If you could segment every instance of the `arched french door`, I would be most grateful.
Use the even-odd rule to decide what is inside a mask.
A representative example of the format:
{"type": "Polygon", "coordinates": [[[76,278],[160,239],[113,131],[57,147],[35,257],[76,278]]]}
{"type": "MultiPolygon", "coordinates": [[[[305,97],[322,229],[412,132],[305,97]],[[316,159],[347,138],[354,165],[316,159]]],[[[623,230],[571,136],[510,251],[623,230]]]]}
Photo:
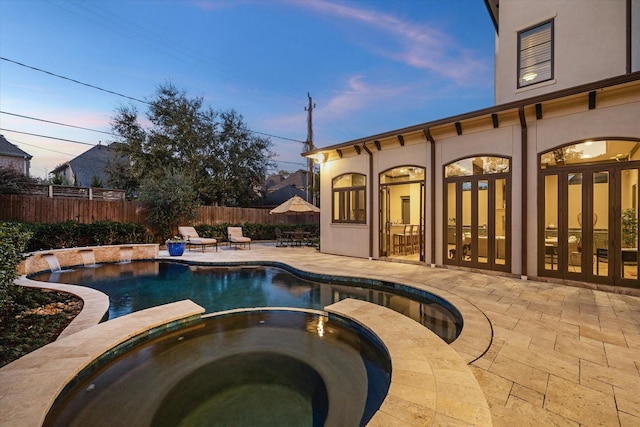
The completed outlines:
{"type": "Polygon", "coordinates": [[[503,271],[508,271],[510,267],[511,238],[510,233],[510,193],[511,179],[510,158],[484,156],[467,158],[445,165],[444,170],[444,251],[443,258],[445,264],[456,265],[503,271]]]}
{"type": "Polygon", "coordinates": [[[565,279],[621,286],[638,287],[638,177],[640,173],[640,145],[638,141],[608,139],[568,145],[540,154],[539,204],[538,269],[540,275],[565,279]]]}
{"type": "Polygon", "coordinates": [[[379,177],[380,213],[380,225],[379,252],[381,257],[394,258],[425,262],[424,245],[425,169],[418,166],[401,166],[382,172],[379,177]]]}

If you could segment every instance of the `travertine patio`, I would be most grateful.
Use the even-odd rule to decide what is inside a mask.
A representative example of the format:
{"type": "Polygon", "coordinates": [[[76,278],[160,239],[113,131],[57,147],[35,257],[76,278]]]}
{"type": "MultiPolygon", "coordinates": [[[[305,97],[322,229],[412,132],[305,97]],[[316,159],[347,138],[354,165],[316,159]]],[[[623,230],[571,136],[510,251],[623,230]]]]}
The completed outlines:
{"type": "MultiPolygon", "coordinates": [[[[636,297],[546,283],[417,265],[385,262],[321,254],[312,248],[277,248],[272,244],[253,244],[251,249],[220,248],[218,252],[187,251],[181,258],[196,261],[229,262],[274,261],[285,263],[297,269],[315,273],[375,278],[420,287],[441,295],[460,308],[466,320],[463,335],[450,346],[468,363],[488,402],[494,426],[582,425],[587,426],[640,426],[640,298],[636,297]]],[[[7,397],[7,390],[0,383],[0,406],[7,397]]],[[[451,425],[452,419],[432,420],[433,425],[451,425]]],[[[397,425],[412,425],[397,419],[397,425]]],[[[161,257],[168,255],[161,251],[161,257]]]]}

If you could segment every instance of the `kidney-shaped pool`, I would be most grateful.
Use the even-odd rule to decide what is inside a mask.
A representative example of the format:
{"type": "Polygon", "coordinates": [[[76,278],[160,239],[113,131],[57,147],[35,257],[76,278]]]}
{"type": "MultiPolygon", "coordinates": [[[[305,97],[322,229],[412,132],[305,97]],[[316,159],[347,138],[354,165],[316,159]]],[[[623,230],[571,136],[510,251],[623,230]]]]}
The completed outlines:
{"type": "Polygon", "coordinates": [[[101,291],[108,295],[110,303],[108,317],[111,319],[148,308],[189,298],[210,313],[239,308],[274,307],[287,307],[322,310],[326,306],[347,298],[360,299],[384,306],[418,321],[450,344],[456,339],[462,328],[462,318],[457,309],[446,301],[428,292],[397,284],[371,280],[309,275],[314,281],[299,277],[280,267],[259,265],[214,266],[187,264],[154,260],[125,263],[110,263],[31,275],[31,279],[39,281],[83,285],[101,291]]]}

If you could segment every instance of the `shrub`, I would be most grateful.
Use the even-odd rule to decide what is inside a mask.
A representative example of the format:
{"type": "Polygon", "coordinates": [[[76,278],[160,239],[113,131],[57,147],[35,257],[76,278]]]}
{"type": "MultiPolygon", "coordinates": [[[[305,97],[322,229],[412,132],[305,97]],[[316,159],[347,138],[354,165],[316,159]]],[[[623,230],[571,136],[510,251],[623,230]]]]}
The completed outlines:
{"type": "Polygon", "coordinates": [[[315,223],[293,224],[280,224],[276,225],[272,224],[250,223],[239,224],[224,223],[213,225],[199,225],[195,226],[196,230],[201,237],[214,237],[221,241],[227,241],[227,227],[232,226],[241,226],[243,229],[243,235],[249,237],[253,240],[276,240],[275,229],[277,227],[284,231],[292,231],[296,229],[302,229],[308,232],[313,232],[320,226],[315,223]]]}
{"type": "Polygon", "coordinates": [[[17,277],[17,266],[23,258],[23,254],[28,240],[30,237],[30,233],[25,231],[21,225],[16,223],[0,223],[0,313],[3,313],[12,302],[12,297],[9,291],[9,287],[13,285],[17,277]]]}
{"type": "Polygon", "coordinates": [[[146,228],[142,225],[130,223],[120,223],[112,221],[101,221],[90,224],[83,224],[72,220],[60,223],[48,224],[23,224],[33,233],[28,242],[26,250],[30,252],[34,251],[84,246],[121,244],[147,243],[149,238],[146,228]]]}

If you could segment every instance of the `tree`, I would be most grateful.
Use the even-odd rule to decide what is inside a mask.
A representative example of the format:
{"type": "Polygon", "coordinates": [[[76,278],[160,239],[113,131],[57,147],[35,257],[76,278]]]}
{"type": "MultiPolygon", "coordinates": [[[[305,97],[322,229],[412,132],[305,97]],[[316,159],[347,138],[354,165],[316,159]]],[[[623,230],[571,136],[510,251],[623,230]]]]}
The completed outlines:
{"type": "Polygon", "coordinates": [[[4,167],[0,167],[0,194],[17,194],[26,192],[30,186],[36,184],[37,181],[12,168],[4,167]]]}
{"type": "Polygon", "coordinates": [[[147,210],[149,223],[159,232],[163,240],[173,235],[179,225],[187,223],[195,218],[199,203],[196,190],[191,179],[182,172],[165,167],[161,167],[158,173],[143,178],[139,190],[139,198],[147,210]]]}
{"type": "Polygon", "coordinates": [[[114,164],[107,168],[109,184],[126,190],[130,197],[135,196],[140,189],[143,178],[161,179],[165,174],[166,168],[181,172],[193,183],[198,198],[202,203],[235,206],[249,206],[260,197],[254,189],[259,188],[271,163],[271,141],[267,138],[255,136],[247,127],[241,115],[233,110],[219,112],[204,107],[202,98],[188,99],[184,92],[177,90],[171,83],[159,87],[154,99],[150,102],[146,117],[150,124],[147,128],[141,124],[135,107],[120,107],[112,121],[112,130],[119,136],[122,143],[116,149],[119,155],[126,156],[130,161],[125,164],[114,164]]]}

